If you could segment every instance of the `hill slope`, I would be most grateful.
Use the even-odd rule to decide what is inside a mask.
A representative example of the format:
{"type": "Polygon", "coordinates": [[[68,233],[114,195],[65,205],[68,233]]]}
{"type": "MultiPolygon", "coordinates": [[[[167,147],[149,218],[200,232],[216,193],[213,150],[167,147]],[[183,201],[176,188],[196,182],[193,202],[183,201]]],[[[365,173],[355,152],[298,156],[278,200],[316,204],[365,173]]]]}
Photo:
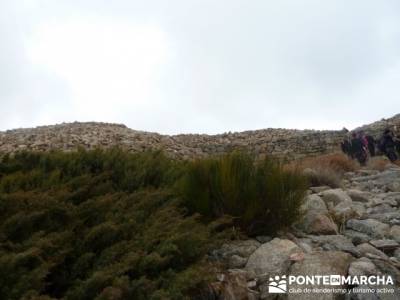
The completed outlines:
{"type": "MultiPolygon", "coordinates": [[[[219,154],[228,152],[233,149],[240,149],[245,148],[259,156],[263,156],[267,154],[293,159],[338,151],[340,142],[347,133],[346,130],[333,131],[300,130],[282,129],[268,129],[212,135],[199,134],[163,135],[156,133],[132,130],[124,125],[92,122],[86,123],[75,122],[27,129],[19,129],[0,132],[0,152],[7,153],[23,150],[46,151],[50,149],[71,150],[75,149],[79,146],[89,149],[97,147],[109,147],[118,146],[133,152],[140,152],[147,150],[163,149],[171,157],[184,159],[207,156],[211,154],[219,154]]],[[[385,119],[360,128],[377,136],[387,127],[400,127],[400,114],[389,119],[385,119]]]]}

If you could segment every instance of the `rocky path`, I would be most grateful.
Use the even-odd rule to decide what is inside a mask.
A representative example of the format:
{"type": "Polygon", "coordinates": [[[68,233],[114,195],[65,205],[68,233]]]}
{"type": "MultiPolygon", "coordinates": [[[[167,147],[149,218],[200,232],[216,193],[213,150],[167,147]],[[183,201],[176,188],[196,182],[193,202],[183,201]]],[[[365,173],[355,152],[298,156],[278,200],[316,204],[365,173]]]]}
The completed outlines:
{"type": "MultiPolygon", "coordinates": [[[[228,269],[218,276],[218,282],[213,284],[213,299],[363,299],[400,299],[399,287],[400,281],[400,168],[391,164],[384,172],[363,169],[355,173],[346,173],[342,189],[332,189],[328,187],[317,187],[311,188],[303,207],[305,213],[302,221],[295,225],[291,231],[274,238],[264,236],[249,240],[237,241],[225,245],[211,254],[212,259],[222,262],[228,269]],[[363,284],[348,286],[337,286],[353,290],[348,295],[328,293],[300,294],[289,293],[285,294],[271,294],[268,290],[269,279],[277,275],[325,275],[362,276],[380,275],[391,276],[395,285],[379,285],[363,284]],[[385,288],[394,290],[394,292],[385,292],[385,288]],[[372,293],[371,288],[375,289],[372,293]]],[[[297,288],[292,284],[289,288],[297,288]]]]}

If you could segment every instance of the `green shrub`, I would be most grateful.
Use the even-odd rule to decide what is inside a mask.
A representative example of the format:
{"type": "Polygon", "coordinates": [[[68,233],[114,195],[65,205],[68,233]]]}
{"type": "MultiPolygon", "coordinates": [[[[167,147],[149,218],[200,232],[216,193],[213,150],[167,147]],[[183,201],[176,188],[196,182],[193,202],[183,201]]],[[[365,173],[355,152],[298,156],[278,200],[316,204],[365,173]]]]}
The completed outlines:
{"type": "Polygon", "coordinates": [[[81,149],[76,152],[65,153],[57,151],[49,153],[20,152],[13,157],[5,156],[0,163],[0,175],[2,179],[0,183],[0,192],[10,193],[14,191],[40,189],[47,189],[55,185],[78,181],[75,185],[81,187],[85,185],[83,181],[98,176],[104,181],[108,180],[116,190],[133,191],[138,189],[151,187],[155,188],[164,187],[172,184],[180,175],[182,171],[180,167],[182,164],[167,158],[161,151],[147,152],[132,154],[117,148],[107,150],[98,149],[90,151],[81,149]]]}
{"type": "Polygon", "coordinates": [[[289,225],[296,218],[303,193],[303,178],[295,172],[284,171],[281,166],[270,161],[256,164],[250,156],[236,153],[217,159],[207,159],[189,163],[171,160],[161,152],[129,153],[118,149],[102,150],[98,149],[91,151],[37,153],[25,152],[12,156],[4,156],[0,164],[0,299],[184,299],[200,293],[203,284],[213,276],[212,269],[204,261],[206,254],[224,241],[229,234],[223,230],[231,219],[241,228],[252,234],[259,232],[272,232],[289,225]]]}
{"type": "Polygon", "coordinates": [[[209,220],[220,217],[227,214],[233,216],[237,225],[249,234],[271,233],[290,225],[298,219],[301,206],[307,186],[305,177],[295,170],[285,170],[278,162],[268,159],[257,163],[250,155],[236,152],[221,157],[195,161],[188,164],[186,173],[179,186],[179,191],[182,196],[185,205],[191,213],[197,212],[209,220]]]}
{"type": "Polygon", "coordinates": [[[98,150],[91,151],[36,153],[24,152],[13,156],[5,156],[0,163],[0,299],[119,299],[181,299],[206,280],[210,270],[206,270],[202,273],[197,272],[199,263],[213,246],[223,240],[221,234],[199,221],[197,216],[187,216],[172,191],[173,186],[185,171],[185,164],[167,158],[160,152],[151,152],[132,154],[118,149],[98,150]],[[178,290],[184,280],[186,289],[178,290]]]}

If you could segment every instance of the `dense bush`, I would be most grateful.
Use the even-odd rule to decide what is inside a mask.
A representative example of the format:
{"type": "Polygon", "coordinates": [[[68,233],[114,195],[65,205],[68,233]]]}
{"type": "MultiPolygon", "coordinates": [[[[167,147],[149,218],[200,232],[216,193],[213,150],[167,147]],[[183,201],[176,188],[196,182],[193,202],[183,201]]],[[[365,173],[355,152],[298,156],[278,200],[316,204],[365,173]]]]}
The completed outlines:
{"type": "Polygon", "coordinates": [[[302,203],[307,186],[305,178],[295,170],[285,170],[280,164],[269,159],[256,163],[251,156],[241,153],[233,153],[217,158],[212,158],[194,161],[187,166],[188,170],[182,180],[180,188],[184,202],[191,212],[197,212],[209,219],[215,218],[227,214],[233,216],[237,225],[250,235],[266,233],[274,233],[278,230],[290,225],[299,218],[299,209],[302,203]]]}
{"type": "Polygon", "coordinates": [[[13,156],[3,156],[0,167],[0,299],[134,299],[184,299],[198,293],[212,274],[205,258],[207,252],[226,239],[226,220],[234,219],[236,224],[251,234],[259,232],[273,232],[291,223],[298,216],[298,210],[304,191],[304,180],[296,173],[283,171],[281,167],[268,160],[256,165],[251,157],[241,154],[233,154],[216,159],[208,159],[187,163],[170,160],[160,152],[151,152],[132,154],[117,149],[88,151],[40,153],[23,152],[13,156]]]}
{"type": "Polygon", "coordinates": [[[166,158],[161,152],[133,154],[114,149],[109,151],[82,151],[71,153],[54,152],[49,154],[21,153],[13,157],[4,157],[0,165],[0,299],[51,299],[55,298],[80,299],[179,299],[196,292],[209,273],[202,259],[218,237],[207,225],[198,221],[196,215],[186,217],[170,188],[182,174],[184,165],[166,158]]]}
{"type": "Polygon", "coordinates": [[[114,190],[134,191],[138,189],[151,187],[158,188],[172,184],[180,173],[180,164],[165,157],[162,152],[146,152],[134,155],[115,148],[107,151],[100,150],[86,151],[82,149],[76,152],[65,153],[61,152],[55,152],[48,154],[29,152],[22,152],[11,158],[7,156],[3,157],[0,167],[0,172],[2,179],[0,186],[0,191],[7,193],[20,190],[32,190],[38,188],[47,188],[68,182],[71,187],[77,188],[85,187],[89,180],[100,181],[108,180],[114,190]]]}

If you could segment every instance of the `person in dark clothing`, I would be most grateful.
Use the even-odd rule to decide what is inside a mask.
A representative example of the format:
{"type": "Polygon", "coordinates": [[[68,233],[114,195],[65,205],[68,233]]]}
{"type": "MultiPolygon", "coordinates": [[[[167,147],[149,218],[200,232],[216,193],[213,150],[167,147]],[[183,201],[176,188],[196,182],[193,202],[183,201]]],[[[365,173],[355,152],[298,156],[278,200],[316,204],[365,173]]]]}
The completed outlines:
{"type": "Polygon", "coordinates": [[[351,146],[351,144],[348,138],[346,138],[348,137],[344,138],[341,144],[341,146],[342,152],[349,156],[351,158],[353,158],[351,146]]]}
{"type": "Polygon", "coordinates": [[[366,137],[365,137],[368,143],[368,149],[371,157],[375,156],[375,145],[376,143],[374,138],[370,135],[366,135],[366,137]]]}
{"type": "Polygon", "coordinates": [[[395,148],[396,148],[396,144],[393,138],[393,134],[390,129],[386,129],[381,139],[380,146],[380,147],[382,151],[388,158],[392,163],[398,159],[395,148]]]}
{"type": "Polygon", "coordinates": [[[396,145],[396,149],[398,153],[399,156],[400,154],[400,135],[398,135],[394,138],[396,139],[394,140],[396,145]]]}
{"type": "Polygon", "coordinates": [[[352,134],[351,146],[352,154],[353,152],[354,156],[358,161],[361,165],[365,165],[367,160],[367,155],[365,147],[364,149],[364,144],[361,138],[355,133],[352,134]]]}

